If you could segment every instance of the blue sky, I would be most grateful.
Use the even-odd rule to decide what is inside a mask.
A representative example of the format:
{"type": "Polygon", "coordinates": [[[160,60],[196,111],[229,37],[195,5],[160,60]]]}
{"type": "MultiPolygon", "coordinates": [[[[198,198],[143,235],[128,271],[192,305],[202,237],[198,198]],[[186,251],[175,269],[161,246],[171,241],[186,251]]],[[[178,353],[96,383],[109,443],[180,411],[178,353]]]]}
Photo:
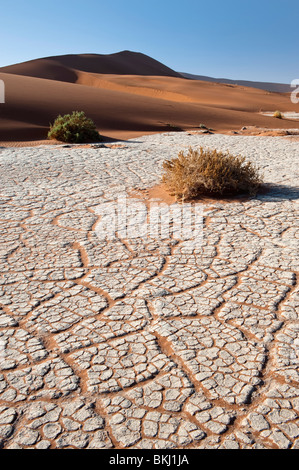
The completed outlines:
{"type": "Polygon", "coordinates": [[[299,18],[299,2],[294,0],[179,0],[107,0],[103,1],[89,0],[53,0],[46,2],[42,0],[2,0],[0,11],[0,66],[8,65],[32,59],[54,55],[81,53],[96,53],[105,54],[128,50],[145,53],[175,70],[220,78],[242,79],[289,83],[294,79],[299,77],[298,24],[299,18]]]}

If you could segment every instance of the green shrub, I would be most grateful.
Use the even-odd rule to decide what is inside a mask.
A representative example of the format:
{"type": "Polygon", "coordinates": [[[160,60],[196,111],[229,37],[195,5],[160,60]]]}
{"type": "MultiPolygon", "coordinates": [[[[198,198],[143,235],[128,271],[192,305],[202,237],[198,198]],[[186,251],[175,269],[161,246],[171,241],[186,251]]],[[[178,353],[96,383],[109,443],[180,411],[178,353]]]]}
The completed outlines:
{"type": "Polygon", "coordinates": [[[67,114],[63,116],[59,115],[55,121],[50,127],[50,131],[48,133],[48,139],[55,139],[59,141],[71,143],[76,143],[97,142],[101,140],[101,136],[96,129],[94,122],[86,117],[84,111],[73,111],[72,114],[67,114]]]}
{"type": "Polygon", "coordinates": [[[273,117],[280,119],[284,118],[283,117],[282,113],[281,112],[277,110],[277,111],[274,112],[273,117]]]}
{"type": "Polygon", "coordinates": [[[170,193],[180,200],[189,200],[197,197],[201,195],[216,195],[226,196],[247,193],[254,196],[262,182],[257,169],[249,162],[245,163],[245,158],[241,156],[233,156],[228,153],[219,152],[215,150],[205,150],[201,147],[199,151],[190,148],[186,156],[182,151],[174,158],[163,163],[164,172],[162,176],[162,181],[170,193]]]}

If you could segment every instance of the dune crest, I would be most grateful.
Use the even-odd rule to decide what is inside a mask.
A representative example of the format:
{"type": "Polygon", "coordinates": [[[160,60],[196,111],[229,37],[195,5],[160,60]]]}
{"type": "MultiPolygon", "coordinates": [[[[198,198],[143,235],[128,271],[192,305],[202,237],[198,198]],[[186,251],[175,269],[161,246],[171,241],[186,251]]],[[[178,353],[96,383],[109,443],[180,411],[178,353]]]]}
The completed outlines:
{"type": "Polygon", "coordinates": [[[70,82],[76,82],[76,70],[89,73],[111,74],[124,75],[144,75],[182,77],[182,75],[159,62],[144,54],[130,51],[123,51],[115,54],[79,54],[56,56],[38,59],[0,68],[0,73],[9,73],[40,78],[70,82]]]}

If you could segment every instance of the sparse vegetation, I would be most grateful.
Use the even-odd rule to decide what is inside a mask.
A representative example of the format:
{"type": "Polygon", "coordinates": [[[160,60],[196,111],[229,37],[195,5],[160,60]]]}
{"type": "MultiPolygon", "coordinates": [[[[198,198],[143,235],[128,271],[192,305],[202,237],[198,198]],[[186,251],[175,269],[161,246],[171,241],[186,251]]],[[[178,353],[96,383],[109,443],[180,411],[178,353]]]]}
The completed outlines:
{"type": "Polygon", "coordinates": [[[262,182],[257,169],[251,162],[245,162],[245,158],[241,156],[233,156],[228,153],[219,152],[216,150],[206,150],[202,148],[198,151],[190,148],[186,156],[182,150],[178,156],[170,160],[165,161],[163,165],[164,172],[162,177],[162,181],[165,185],[169,192],[179,200],[189,200],[202,195],[220,196],[228,196],[248,193],[254,196],[262,182]]]}
{"type": "Polygon", "coordinates": [[[48,133],[48,139],[55,139],[63,142],[72,143],[78,143],[97,142],[101,140],[101,136],[98,132],[94,123],[91,119],[87,118],[83,111],[73,111],[72,114],[67,114],[63,116],[58,116],[54,123],[50,126],[50,130],[48,133]]]}
{"type": "Polygon", "coordinates": [[[204,132],[207,133],[215,131],[213,130],[215,129],[209,128],[204,124],[201,123],[198,127],[204,132]]]}
{"type": "Polygon", "coordinates": [[[170,123],[166,123],[166,125],[169,130],[169,131],[174,132],[181,132],[184,130],[180,127],[170,123]]]}
{"type": "Polygon", "coordinates": [[[277,118],[278,119],[282,119],[283,117],[282,113],[278,110],[274,112],[273,117],[277,118]]]}

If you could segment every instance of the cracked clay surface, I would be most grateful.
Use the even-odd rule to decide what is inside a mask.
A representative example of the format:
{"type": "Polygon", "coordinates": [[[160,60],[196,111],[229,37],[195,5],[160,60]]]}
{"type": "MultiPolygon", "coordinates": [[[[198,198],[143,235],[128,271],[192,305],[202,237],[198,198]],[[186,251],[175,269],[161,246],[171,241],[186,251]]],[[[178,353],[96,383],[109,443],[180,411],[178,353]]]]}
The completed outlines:
{"type": "Polygon", "coordinates": [[[299,187],[299,144],[276,137],[255,137],[169,133],[130,140],[121,146],[85,148],[66,146],[0,149],[0,366],[0,442],[2,448],[100,448],[107,449],[220,448],[299,448],[299,187]],[[98,207],[113,207],[120,195],[129,194],[132,189],[146,190],[159,182],[163,160],[191,147],[215,148],[244,156],[259,166],[265,182],[273,185],[267,193],[248,200],[203,203],[202,245],[191,248],[187,239],[147,235],[126,239],[117,233],[114,239],[100,239],[96,231],[100,219],[98,207]]]}

